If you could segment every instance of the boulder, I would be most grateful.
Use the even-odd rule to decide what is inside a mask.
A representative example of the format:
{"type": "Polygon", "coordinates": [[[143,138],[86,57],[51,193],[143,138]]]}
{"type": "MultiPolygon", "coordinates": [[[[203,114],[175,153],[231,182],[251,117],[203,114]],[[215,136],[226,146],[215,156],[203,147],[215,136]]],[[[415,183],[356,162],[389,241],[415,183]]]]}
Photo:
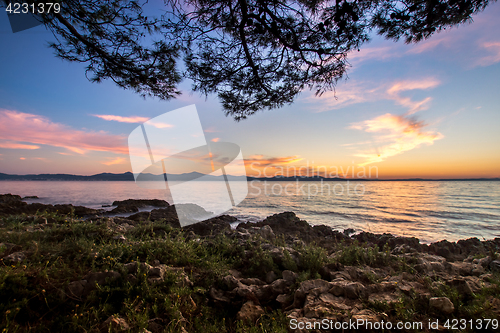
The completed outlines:
{"type": "Polygon", "coordinates": [[[138,212],[139,210],[139,208],[137,206],[133,205],[120,205],[111,210],[110,213],[116,214],[133,213],[138,212]]]}
{"type": "Polygon", "coordinates": [[[257,321],[264,313],[264,311],[262,307],[258,305],[255,305],[253,301],[246,301],[248,302],[244,303],[241,309],[237,314],[237,319],[240,320],[249,322],[253,323],[257,321]]]}
{"type": "Polygon", "coordinates": [[[270,271],[266,273],[266,278],[265,276],[266,283],[270,284],[271,283],[278,279],[278,278],[277,274],[273,271],[270,271]]]}
{"type": "Polygon", "coordinates": [[[444,314],[450,314],[454,312],[454,306],[450,299],[446,297],[433,297],[429,299],[429,307],[434,309],[444,314]]]}
{"type": "Polygon", "coordinates": [[[111,204],[114,206],[127,206],[144,207],[148,206],[157,207],[166,207],[170,206],[170,204],[164,200],[154,199],[129,199],[120,201],[115,201],[111,204]]]}
{"type": "Polygon", "coordinates": [[[231,229],[231,223],[236,222],[237,218],[227,215],[222,215],[200,222],[184,227],[184,230],[188,231],[192,231],[196,234],[200,236],[205,236],[219,234],[231,229]]]}
{"type": "Polygon", "coordinates": [[[489,263],[489,267],[491,271],[496,272],[500,272],[500,260],[496,259],[498,260],[494,260],[489,263]]]}
{"type": "Polygon", "coordinates": [[[15,252],[8,255],[6,256],[2,259],[8,263],[12,264],[16,264],[21,262],[25,260],[26,258],[26,257],[25,253],[21,252],[15,252]]]}
{"type": "Polygon", "coordinates": [[[287,281],[290,284],[296,283],[295,282],[298,277],[298,274],[292,271],[288,270],[284,270],[282,273],[283,279],[287,281]]]}
{"type": "Polygon", "coordinates": [[[344,289],[344,293],[345,297],[352,299],[364,298],[366,295],[366,289],[361,283],[357,282],[352,282],[354,283],[349,283],[345,285],[344,289]]]}
{"type": "Polygon", "coordinates": [[[261,236],[263,238],[268,240],[272,240],[276,237],[272,229],[269,225],[265,225],[259,229],[258,232],[261,236]]]}
{"type": "Polygon", "coordinates": [[[456,289],[460,295],[469,296],[473,295],[473,292],[470,285],[468,281],[467,281],[463,278],[456,278],[452,280],[447,282],[448,285],[456,289]]]}

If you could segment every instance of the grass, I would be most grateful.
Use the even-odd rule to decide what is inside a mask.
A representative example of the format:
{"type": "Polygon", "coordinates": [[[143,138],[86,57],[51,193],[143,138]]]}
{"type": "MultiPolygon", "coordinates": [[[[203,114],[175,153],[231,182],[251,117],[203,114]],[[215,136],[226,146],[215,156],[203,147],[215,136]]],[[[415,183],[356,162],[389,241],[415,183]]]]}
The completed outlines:
{"type": "MultiPolygon", "coordinates": [[[[282,312],[270,312],[261,318],[259,324],[234,322],[234,313],[229,314],[216,311],[207,304],[207,289],[223,276],[227,275],[230,268],[243,266],[242,249],[236,245],[236,241],[220,235],[200,241],[186,239],[182,232],[161,221],[137,226],[124,234],[128,241],[122,242],[112,239],[115,234],[107,223],[90,223],[79,220],[70,215],[62,216],[40,213],[33,216],[22,215],[5,217],[0,220],[0,242],[14,244],[26,254],[27,260],[17,264],[0,262],[0,296],[1,332],[57,332],[81,332],[98,331],[105,320],[113,314],[125,318],[134,331],[147,328],[149,319],[163,318],[166,332],[182,332],[184,327],[190,332],[284,332],[282,312]],[[157,260],[171,266],[182,267],[194,284],[194,288],[179,287],[176,274],[168,275],[162,283],[150,284],[145,273],[137,274],[137,281],[128,281],[122,265],[135,261],[152,263],[157,260]],[[112,270],[123,273],[118,280],[99,286],[82,300],[68,295],[67,287],[70,282],[80,280],[88,272],[112,270]],[[49,225],[45,226],[45,219],[50,220],[49,225]]],[[[264,252],[253,258],[254,266],[248,269],[248,274],[265,262],[275,265],[264,252]]],[[[0,250],[4,252],[8,248],[4,245],[0,250]]]]}
{"type": "MultiPolygon", "coordinates": [[[[126,238],[125,242],[115,239],[117,227],[106,219],[90,223],[69,215],[40,212],[34,215],[19,215],[0,218],[0,255],[20,250],[26,255],[26,260],[16,264],[0,261],[0,332],[94,332],[102,330],[102,323],[112,315],[125,319],[134,333],[148,328],[152,321],[161,323],[164,332],[247,332],[251,333],[274,332],[286,332],[289,324],[285,314],[275,306],[264,306],[266,312],[255,324],[236,320],[237,306],[219,308],[210,302],[209,291],[212,286],[217,286],[230,269],[236,269],[246,277],[265,278],[266,272],[273,270],[279,278],[284,270],[292,270],[299,275],[292,289],[305,280],[320,278],[319,272],[325,265],[366,266],[383,269],[396,275],[405,272],[412,274],[434,296],[446,296],[454,303],[456,311],[446,318],[496,318],[491,302],[493,298],[500,299],[500,273],[492,275],[490,286],[469,297],[459,294],[456,289],[439,282],[439,278],[417,273],[414,268],[416,262],[409,257],[391,255],[389,246],[381,248],[355,242],[334,244],[334,250],[330,252],[314,243],[306,244],[299,241],[289,248],[284,238],[279,236],[272,240],[265,240],[254,234],[242,244],[238,240],[219,234],[200,239],[189,237],[180,229],[174,228],[164,221],[144,222],[121,232],[126,238]],[[180,267],[193,283],[191,288],[179,283],[182,274],[169,270],[161,283],[149,283],[146,271],[139,271],[132,280],[123,266],[131,262],[145,262],[151,264],[158,262],[174,267],[180,267]],[[107,270],[121,273],[119,278],[97,286],[84,298],[68,294],[68,283],[80,280],[90,272],[102,272],[107,270]],[[17,245],[10,251],[8,243],[17,245]]],[[[393,303],[364,301],[366,306],[380,313],[385,313],[389,320],[422,320],[428,318],[445,318],[428,309],[428,300],[412,290],[393,303]]],[[[383,278],[369,270],[363,270],[367,283],[379,283],[383,278]]]]}

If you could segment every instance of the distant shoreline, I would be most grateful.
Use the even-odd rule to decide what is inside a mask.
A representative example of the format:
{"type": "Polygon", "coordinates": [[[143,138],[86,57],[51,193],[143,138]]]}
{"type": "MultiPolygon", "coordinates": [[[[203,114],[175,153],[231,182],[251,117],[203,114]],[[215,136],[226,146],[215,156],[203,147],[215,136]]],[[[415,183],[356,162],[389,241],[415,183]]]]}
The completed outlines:
{"type": "MultiPolygon", "coordinates": [[[[298,176],[292,177],[282,177],[278,176],[272,177],[256,177],[234,176],[228,175],[228,180],[237,181],[295,181],[323,181],[327,182],[334,181],[500,181],[500,177],[490,178],[444,178],[438,179],[416,178],[381,179],[379,178],[342,178],[338,177],[334,178],[318,177],[302,177],[298,176]]],[[[87,176],[67,174],[45,174],[13,175],[0,173],[0,181],[135,181],[134,176],[130,171],[122,174],[104,173],[87,176]]],[[[176,181],[191,181],[196,180],[203,175],[205,180],[209,181],[224,180],[223,176],[204,175],[200,173],[192,172],[193,173],[175,174],[167,175],[168,179],[176,181]]],[[[141,174],[141,181],[154,181],[163,180],[163,175],[146,174],[141,174]]]]}

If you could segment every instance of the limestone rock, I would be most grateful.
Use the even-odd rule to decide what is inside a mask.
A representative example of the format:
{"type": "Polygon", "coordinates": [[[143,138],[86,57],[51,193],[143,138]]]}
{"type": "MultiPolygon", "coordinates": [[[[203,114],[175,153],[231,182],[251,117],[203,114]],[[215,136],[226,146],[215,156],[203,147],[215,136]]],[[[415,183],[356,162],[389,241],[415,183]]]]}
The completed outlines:
{"type": "Polygon", "coordinates": [[[255,305],[253,301],[246,301],[248,302],[244,303],[241,309],[237,314],[237,319],[239,320],[248,321],[253,323],[258,319],[264,314],[264,311],[261,306],[257,305],[255,305]]]}
{"type": "Polygon", "coordinates": [[[431,297],[429,301],[429,306],[444,314],[450,314],[454,312],[454,306],[450,299],[446,297],[431,297]]]}

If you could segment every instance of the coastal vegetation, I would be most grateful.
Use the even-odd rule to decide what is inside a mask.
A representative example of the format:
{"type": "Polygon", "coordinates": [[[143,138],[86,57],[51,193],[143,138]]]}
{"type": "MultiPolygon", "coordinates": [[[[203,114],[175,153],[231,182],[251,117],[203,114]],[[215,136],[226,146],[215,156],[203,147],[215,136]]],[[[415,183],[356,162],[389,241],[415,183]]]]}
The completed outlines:
{"type": "MultiPolygon", "coordinates": [[[[124,217],[110,217],[82,207],[26,204],[18,196],[0,195],[0,331],[5,332],[257,332],[289,332],[291,319],[299,322],[329,320],[340,322],[363,319],[372,322],[418,321],[424,324],[438,319],[442,325],[454,318],[474,321],[500,318],[500,239],[485,241],[472,239],[455,243],[443,242],[426,245],[413,238],[361,233],[351,236],[324,226],[312,226],[289,212],[274,215],[258,223],[240,223],[237,228],[230,228],[237,219],[225,215],[181,229],[171,213],[173,207],[164,202],[161,208],[124,217]]],[[[122,206],[136,204],[131,199],[122,206]]],[[[469,326],[462,331],[477,331],[469,326]]]]}

